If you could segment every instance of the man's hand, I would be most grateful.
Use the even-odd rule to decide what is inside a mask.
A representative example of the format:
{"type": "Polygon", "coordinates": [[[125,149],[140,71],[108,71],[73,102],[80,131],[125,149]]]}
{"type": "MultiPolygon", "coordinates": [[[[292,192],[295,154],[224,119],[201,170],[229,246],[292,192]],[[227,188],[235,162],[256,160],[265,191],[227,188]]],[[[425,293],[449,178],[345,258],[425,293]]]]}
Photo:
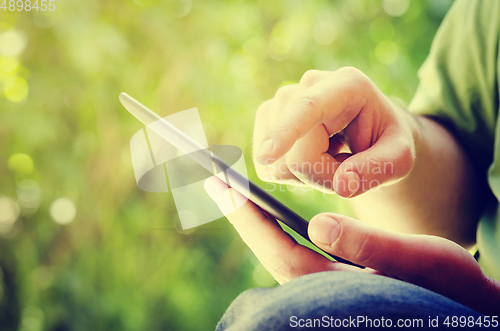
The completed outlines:
{"type": "MultiPolygon", "coordinates": [[[[322,271],[355,271],[380,274],[418,285],[447,297],[486,315],[500,315],[500,282],[492,279],[483,274],[475,260],[468,251],[451,241],[435,236],[401,234],[373,228],[346,216],[330,213],[319,214],[312,219],[309,225],[309,236],[316,245],[325,251],[353,262],[368,267],[363,269],[331,261],[318,253],[298,244],[283,231],[275,219],[270,218],[251,201],[247,201],[243,206],[226,216],[242,238],[264,266],[278,282],[282,284],[302,275],[322,271]]],[[[231,210],[232,203],[231,192],[236,200],[246,199],[230,188],[216,177],[211,177],[205,183],[205,189],[222,210],[231,210]]]]}
{"type": "Polygon", "coordinates": [[[394,104],[359,70],[352,68],[342,68],[332,72],[307,70],[298,84],[285,86],[279,89],[274,98],[265,102],[257,111],[255,124],[253,152],[258,176],[265,181],[293,183],[312,186],[327,193],[335,192],[342,197],[356,197],[350,203],[360,220],[381,227],[402,232],[439,235],[468,247],[474,245],[476,226],[487,198],[488,190],[483,176],[478,176],[466,154],[454,136],[444,126],[429,118],[412,115],[403,108],[394,104]]]}
{"type": "Polygon", "coordinates": [[[261,179],[268,181],[305,183],[327,192],[334,191],[342,197],[352,197],[385,183],[397,181],[405,177],[413,167],[415,152],[415,146],[412,128],[411,117],[393,105],[362,72],[353,68],[342,68],[334,72],[318,71],[309,71],[304,74],[299,84],[285,86],[279,89],[274,98],[264,103],[257,112],[254,136],[254,154],[257,173],[261,179]]]}

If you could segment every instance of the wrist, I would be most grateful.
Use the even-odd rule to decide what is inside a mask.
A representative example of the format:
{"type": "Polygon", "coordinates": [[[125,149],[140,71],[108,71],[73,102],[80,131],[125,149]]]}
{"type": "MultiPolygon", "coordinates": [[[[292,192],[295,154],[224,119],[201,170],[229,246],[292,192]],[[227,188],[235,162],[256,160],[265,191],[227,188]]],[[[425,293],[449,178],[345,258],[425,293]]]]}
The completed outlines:
{"type": "Polygon", "coordinates": [[[403,132],[405,132],[406,140],[413,154],[413,159],[414,163],[412,168],[406,177],[409,177],[415,166],[418,157],[426,154],[429,149],[425,140],[427,136],[425,134],[426,128],[426,124],[425,122],[427,119],[421,116],[410,113],[405,106],[396,100],[388,98],[396,116],[398,124],[397,125],[401,127],[403,132]]]}

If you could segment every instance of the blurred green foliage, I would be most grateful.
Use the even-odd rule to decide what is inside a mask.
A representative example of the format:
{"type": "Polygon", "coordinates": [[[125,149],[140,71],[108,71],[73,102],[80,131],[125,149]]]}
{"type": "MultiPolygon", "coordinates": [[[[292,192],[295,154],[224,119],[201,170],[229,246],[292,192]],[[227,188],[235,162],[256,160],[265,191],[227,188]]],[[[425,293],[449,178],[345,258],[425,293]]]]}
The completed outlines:
{"type": "MultiPolygon", "coordinates": [[[[118,103],[118,94],[124,90],[164,116],[192,107],[198,107],[210,144],[233,144],[243,149],[249,165],[253,116],[260,103],[272,97],[280,85],[295,81],[308,69],[334,69],[348,65],[360,68],[387,94],[408,102],[417,85],[416,71],[426,57],[435,32],[451,1],[386,0],[382,1],[213,1],[203,0],[55,1],[56,11],[11,12],[0,10],[0,201],[1,262],[0,313],[1,330],[12,330],[19,321],[19,330],[212,330],[229,304],[242,290],[258,286],[273,286],[274,282],[236,235],[229,223],[222,219],[188,231],[181,231],[171,193],[145,193],[136,187],[129,150],[130,137],[142,126],[118,103]]],[[[314,193],[288,192],[285,187],[275,195],[306,218],[323,211],[350,212],[345,203],[335,197],[314,193]]],[[[248,171],[255,180],[253,168],[248,171]]]]}

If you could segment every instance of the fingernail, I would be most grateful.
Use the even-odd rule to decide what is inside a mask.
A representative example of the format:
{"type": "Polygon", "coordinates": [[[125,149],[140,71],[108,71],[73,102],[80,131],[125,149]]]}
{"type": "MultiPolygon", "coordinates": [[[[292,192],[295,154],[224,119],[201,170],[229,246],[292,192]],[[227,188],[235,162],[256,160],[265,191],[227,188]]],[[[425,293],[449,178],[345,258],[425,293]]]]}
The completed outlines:
{"type": "Polygon", "coordinates": [[[268,155],[272,152],[274,145],[274,141],[270,139],[266,139],[261,145],[257,153],[257,159],[259,163],[268,164],[275,160],[268,157],[271,155],[268,155]]]}
{"type": "Polygon", "coordinates": [[[212,182],[212,178],[208,178],[204,183],[204,188],[207,193],[210,197],[210,198],[216,202],[218,201],[219,197],[219,193],[216,187],[215,183],[212,182]]]}
{"type": "Polygon", "coordinates": [[[327,216],[321,216],[314,220],[310,229],[310,236],[312,240],[322,243],[326,245],[330,245],[336,241],[339,236],[341,230],[341,226],[339,222],[335,219],[327,216]]]}
{"type": "Polygon", "coordinates": [[[347,187],[349,192],[349,197],[353,196],[356,192],[357,193],[360,188],[360,179],[359,175],[355,172],[354,172],[348,171],[350,172],[346,172],[347,183],[347,187]]]}

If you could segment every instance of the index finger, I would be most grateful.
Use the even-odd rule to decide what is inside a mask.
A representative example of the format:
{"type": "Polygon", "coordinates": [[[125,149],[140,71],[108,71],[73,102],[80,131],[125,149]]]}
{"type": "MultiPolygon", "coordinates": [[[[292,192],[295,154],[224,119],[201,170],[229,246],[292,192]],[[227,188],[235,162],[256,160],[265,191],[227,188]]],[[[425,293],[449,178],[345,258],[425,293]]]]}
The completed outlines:
{"type": "Polygon", "coordinates": [[[357,69],[351,68],[341,68],[323,80],[299,93],[289,102],[275,123],[268,129],[256,154],[256,160],[262,164],[267,164],[279,158],[289,151],[296,141],[304,136],[318,123],[327,123],[326,128],[330,135],[340,132],[354,119],[367,102],[368,98],[368,88],[371,83],[369,79],[357,69]]]}

